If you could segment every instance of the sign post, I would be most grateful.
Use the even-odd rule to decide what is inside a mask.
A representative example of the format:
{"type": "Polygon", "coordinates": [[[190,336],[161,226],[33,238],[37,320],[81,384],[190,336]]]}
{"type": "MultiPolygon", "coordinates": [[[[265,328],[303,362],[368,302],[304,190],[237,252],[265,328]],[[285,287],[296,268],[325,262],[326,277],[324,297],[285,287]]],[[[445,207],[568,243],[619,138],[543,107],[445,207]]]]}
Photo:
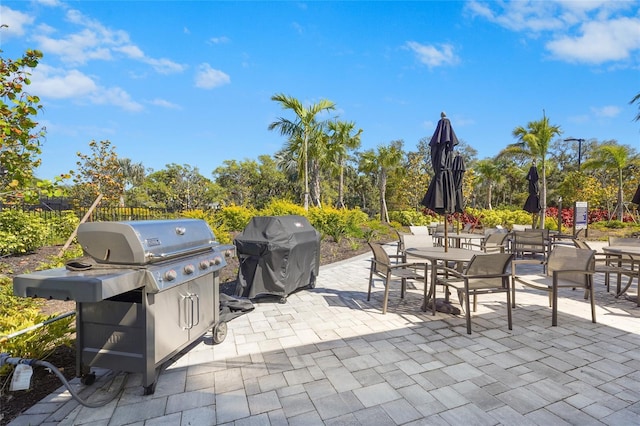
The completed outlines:
{"type": "Polygon", "coordinates": [[[586,237],[588,234],[588,203],[586,202],[576,201],[574,207],[574,217],[573,234],[576,235],[579,230],[584,229],[586,237]]]}

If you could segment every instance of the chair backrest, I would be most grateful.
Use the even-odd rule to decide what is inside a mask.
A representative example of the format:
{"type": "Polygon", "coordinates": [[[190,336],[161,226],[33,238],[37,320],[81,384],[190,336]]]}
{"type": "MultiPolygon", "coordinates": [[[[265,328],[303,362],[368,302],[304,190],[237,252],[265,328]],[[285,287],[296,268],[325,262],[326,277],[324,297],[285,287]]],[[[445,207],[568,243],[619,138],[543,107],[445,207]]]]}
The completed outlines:
{"type": "Polygon", "coordinates": [[[409,226],[410,230],[413,235],[429,235],[429,231],[427,226],[409,226]]]}
{"type": "Polygon", "coordinates": [[[613,237],[609,237],[609,245],[612,246],[618,245],[629,246],[640,246],[640,238],[633,238],[613,237]]]}
{"type": "Polygon", "coordinates": [[[527,229],[531,229],[532,227],[531,225],[513,224],[512,226],[512,230],[515,231],[524,231],[527,229]]]}
{"type": "Polygon", "coordinates": [[[502,245],[509,234],[501,232],[496,232],[494,233],[488,234],[484,241],[485,246],[489,247],[490,246],[502,245]]]}
{"type": "Polygon", "coordinates": [[[575,247],[581,249],[592,250],[592,249],[587,242],[581,239],[577,238],[576,237],[573,241],[575,247]]]}
{"type": "MultiPolygon", "coordinates": [[[[556,246],[550,254],[547,263],[547,275],[552,276],[554,271],[568,270],[589,271],[594,271],[594,260],[595,250],[582,249],[566,246],[556,246]]],[[[563,280],[575,282],[584,285],[589,278],[587,275],[578,273],[574,274],[564,274],[560,277],[563,280]]]]}
{"type": "Polygon", "coordinates": [[[469,222],[467,223],[465,223],[463,227],[462,232],[466,233],[471,232],[472,232],[474,225],[473,223],[469,222]]]}
{"type": "Polygon", "coordinates": [[[390,265],[390,259],[388,255],[382,246],[378,243],[372,242],[368,242],[369,245],[372,251],[374,260],[373,264],[374,272],[385,275],[390,265]]]}
{"type": "Polygon", "coordinates": [[[534,249],[544,249],[545,242],[544,241],[544,236],[541,232],[525,231],[513,231],[514,242],[515,250],[524,249],[526,251],[530,251],[534,249]]]}
{"type": "Polygon", "coordinates": [[[549,229],[540,229],[536,228],[536,229],[531,228],[527,228],[523,230],[526,232],[529,232],[538,233],[542,234],[545,239],[548,239],[549,237],[549,229]]]}
{"type": "Polygon", "coordinates": [[[433,240],[431,236],[421,235],[404,235],[403,237],[405,250],[410,248],[427,247],[433,247],[433,240]]]}
{"type": "MultiPolygon", "coordinates": [[[[507,274],[507,270],[513,258],[513,254],[507,253],[492,253],[490,254],[475,255],[468,264],[464,273],[467,275],[502,275],[507,274]]],[[[492,287],[499,288],[503,287],[503,277],[496,277],[494,278],[486,278],[470,279],[469,284],[470,288],[490,288],[492,287]]]]}

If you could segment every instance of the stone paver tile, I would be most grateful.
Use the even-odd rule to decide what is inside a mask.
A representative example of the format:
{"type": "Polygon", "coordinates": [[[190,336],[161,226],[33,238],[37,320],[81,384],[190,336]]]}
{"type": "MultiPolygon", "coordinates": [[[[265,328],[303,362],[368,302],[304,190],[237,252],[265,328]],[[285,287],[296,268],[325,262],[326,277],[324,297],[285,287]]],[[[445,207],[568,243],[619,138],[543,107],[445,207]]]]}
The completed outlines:
{"type": "Polygon", "coordinates": [[[357,420],[360,425],[393,426],[397,425],[380,406],[375,406],[367,408],[354,412],[353,414],[357,420]]]}
{"type": "Polygon", "coordinates": [[[521,386],[520,388],[512,389],[506,392],[497,395],[495,396],[521,414],[525,414],[544,407],[549,403],[549,401],[541,397],[536,393],[521,386]]]}
{"type": "Polygon", "coordinates": [[[270,420],[268,414],[264,413],[262,414],[256,415],[234,421],[232,426],[270,426],[270,420]]]}
{"type": "Polygon", "coordinates": [[[236,390],[226,393],[216,394],[215,402],[216,408],[216,415],[217,423],[223,423],[237,420],[249,416],[250,413],[247,398],[243,390],[236,390]]]}
{"type": "Polygon", "coordinates": [[[127,424],[155,417],[160,413],[164,413],[167,401],[167,397],[161,397],[159,398],[147,399],[141,402],[122,406],[117,406],[114,411],[110,421],[114,424],[127,424]]]}
{"type": "Polygon", "coordinates": [[[336,393],[323,397],[312,400],[314,405],[321,418],[324,420],[347,414],[365,408],[355,395],[350,391],[346,391],[348,392],[336,393]]]}
{"type": "Polygon", "coordinates": [[[343,367],[339,367],[341,368],[331,369],[326,371],[327,378],[331,383],[337,392],[342,392],[355,389],[361,387],[361,386],[357,379],[353,375],[353,374],[343,367]]]}
{"type": "Polygon", "coordinates": [[[210,388],[182,393],[169,396],[167,402],[165,413],[168,414],[199,407],[213,405],[215,402],[215,393],[213,387],[210,388]]]}
{"type": "Polygon", "coordinates": [[[413,407],[409,402],[404,399],[399,399],[382,404],[381,406],[383,409],[396,424],[404,424],[408,422],[416,420],[422,417],[422,414],[413,407]]]}
{"type": "Polygon", "coordinates": [[[262,393],[248,396],[247,399],[251,415],[255,415],[282,408],[277,394],[274,390],[262,393]]]}
{"type": "Polygon", "coordinates": [[[447,387],[438,388],[430,391],[431,395],[433,396],[448,409],[458,407],[469,403],[469,400],[467,399],[453,388],[454,387],[449,386],[445,386],[447,387]]]}
{"type": "Polygon", "coordinates": [[[381,383],[353,390],[354,393],[365,407],[370,407],[401,398],[401,395],[392,387],[387,383],[381,383]]]}
{"type": "Polygon", "coordinates": [[[588,425],[601,425],[602,423],[596,419],[563,401],[559,401],[544,408],[571,424],[588,425]]]}
{"type": "Polygon", "coordinates": [[[496,420],[493,417],[477,407],[473,404],[466,404],[443,412],[439,414],[446,422],[452,425],[476,425],[480,426],[484,425],[491,426],[496,424],[496,420]]]}
{"type": "Polygon", "coordinates": [[[463,362],[463,363],[453,365],[446,367],[442,369],[443,372],[457,381],[463,381],[473,379],[477,377],[483,376],[485,374],[479,369],[469,364],[463,362]]]}
{"type": "Polygon", "coordinates": [[[286,416],[289,420],[293,417],[312,411],[316,412],[313,404],[306,393],[300,393],[293,395],[279,398],[282,405],[282,408],[286,416]]]}
{"type": "Polygon", "coordinates": [[[183,411],[181,419],[181,426],[199,425],[206,426],[212,426],[216,424],[216,414],[214,405],[210,405],[183,411]]]}

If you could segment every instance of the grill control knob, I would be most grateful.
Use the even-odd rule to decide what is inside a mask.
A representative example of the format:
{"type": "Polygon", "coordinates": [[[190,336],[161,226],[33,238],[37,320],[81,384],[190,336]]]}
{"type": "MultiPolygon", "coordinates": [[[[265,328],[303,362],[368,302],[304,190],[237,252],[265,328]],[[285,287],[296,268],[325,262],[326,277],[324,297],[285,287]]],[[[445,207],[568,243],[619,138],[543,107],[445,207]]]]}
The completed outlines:
{"type": "Polygon", "coordinates": [[[177,274],[175,270],[170,270],[166,272],[165,271],[164,278],[168,281],[172,281],[176,279],[177,278],[177,274]]]}
{"type": "Polygon", "coordinates": [[[190,264],[189,264],[185,266],[184,266],[183,270],[185,274],[189,275],[195,272],[195,268],[194,265],[190,264]]]}
{"type": "Polygon", "coordinates": [[[202,270],[206,270],[210,265],[208,261],[204,260],[199,263],[199,268],[202,270]]]}
{"type": "Polygon", "coordinates": [[[220,265],[222,261],[221,257],[219,256],[217,256],[212,259],[212,264],[215,265],[220,265]]]}

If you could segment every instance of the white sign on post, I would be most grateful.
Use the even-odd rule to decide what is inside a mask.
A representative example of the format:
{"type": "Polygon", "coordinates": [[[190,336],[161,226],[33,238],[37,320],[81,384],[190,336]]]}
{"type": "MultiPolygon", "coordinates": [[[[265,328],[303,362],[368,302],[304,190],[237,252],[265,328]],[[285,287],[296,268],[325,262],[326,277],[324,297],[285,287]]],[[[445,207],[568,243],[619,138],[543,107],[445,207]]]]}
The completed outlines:
{"type": "Polygon", "coordinates": [[[574,208],[574,235],[578,231],[582,229],[588,229],[588,203],[586,202],[576,201],[574,208]]]}

